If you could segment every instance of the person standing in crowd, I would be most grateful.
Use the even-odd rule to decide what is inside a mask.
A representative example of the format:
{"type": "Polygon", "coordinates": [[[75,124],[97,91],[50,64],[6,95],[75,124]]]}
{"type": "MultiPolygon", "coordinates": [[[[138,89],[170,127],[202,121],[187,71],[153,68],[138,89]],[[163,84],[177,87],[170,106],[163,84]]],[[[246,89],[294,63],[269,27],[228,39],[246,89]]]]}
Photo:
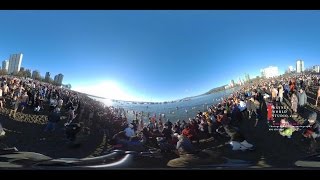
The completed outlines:
{"type": "MultiPolygon", "coordinates": [[[[256,109],[255,114],[256,112],[256,121],[254,127],[256,127],[258,122],[260,118],[261,111],[260,108],[260,104],[261,104],[258,99],[254,99],[254,102],[253,103],[256,109]]],[[[260,94],[260,98],[259,99],[263,98],[261,97],[261,93],[258,94],[260,94]]]]}
{"type": "Polygon", "coordinates": [[[63,99],[60,97],[57,103],[57,106],[61,109],[63,105],[63,99]]]}
{"type": "Polygon", "coordinates": [[[307,96],[304,90],[302,89],[301,88],[299,94],[298,92],[298,96],[299,104],[298,102],[299,106],[299,113],[302,114],[304,113],[304,107],[307,103],[307,96]]]}
{"type": "Polygon", "coordinates": [[[34,109],[34,113],[35,111],[36,113],[40,111],[41,107],[41,102],[40,97],[38,92],[35,97],[34,109]]]}
{"type": "Polygon", "coordinates": [[[60,121],[60,108],[56,107],[50,114],[48,117],[48,123],[45,129],[45,132],[50,131],[52,132],[55,131],[57,123],[60,121]]]}
{"type": "Polygon", "coordinates": [[[32,100],[32,96],[31,89],[29,86],[26,90],[28,96],[28,100],[29,100],[27,103],[29,106],[32,100]]]}
{"type": "Polygon", "coordinates": [[[76,116],[75,113],[75,109],[72,107],[71,107],[68,112],[68,122],[70,125],[70,123],[74,121],[72,120],[74,120],[76,116]]]}
{"type": "Polygon", "coordinates": [[[275,102],[276,102],[278,95],[278,89],[277,91],[276,87],[272,87],[271,91],[272,97],[272,101],[275,102]]]}
{"type": "Polygon", "coordinates": [[[9,88],[6,82],[5,84],[4,82],[4,86],[2,87],[3,93],[4,98],[6,98],[9,92],[9,88]]]}
{"type": "Polygon", "coordinates": [[[320,98],[320,85],[317,92],[316,104],[315,105],[316,107],[318,103],[318,99],[320,98]]]}
{"type": "Polygon", "coordinates": [[[290,87],[287,82],[284,87],[284,92],[286,96],[287,99],[289,97],[290,87]]]}
{"type": "Polygon", "coordinates": [[[0,90],[0,108],[3,109],[3,101],[4,103],[3,91],[1,87],[0,90]]]}
{"type": "Polygon", "coordinates": [[[273,115],[273,111],[275,108],[271,100],[269,98],[267,105],[267,117],[268,123],[272,122],[274,119],[273,115]]]}
{"type": "Polygon", "coordinates": [[[57,105],[57,100],[55,96],[51,96],[49,102],[50,102],[49,106],[50,104],[50,112],[52,112],[55,108],[57,105]]]}
{"type": "Polygon", "coordinates": [[[246,116],[246,111],[247,109],[246,104],[243,99],[239,99],[241,100],[238,100],[238,107],[240,111],[241,116],[241,120],[247,119],[245,118],[246,116]]]}
{"type": "Polygon", "coordinates": [[[282,85],[279,85],[279,89],[278,94],[279,102],[282,103],[283,102],[283,98],[284,90],[282,85]]]}
{"type": "Polygon", "coordinates": [[[254,99],[252,96],[250,99],[246,101],[247,109],[249,115],[248,118],[251,119],[252,114],[254,111],[257,116],[256,109],[256,108],[254,104],[254,99]]]}
{"type": "Polygon", "coordinates": [[[20,103],[21,101],[20,106],[22,107],[21,110],[21,114],[26,107],[27,107],[29,99],[29,95],[28,97],[27,92],[26,92],[21,96],[20,100],[21,98],[20,103]]]}
{"type": "Polygon", "coordinates": [[[290,92],[291,94],[295,91],[296,85],[296,83],[294,79],[290,80],[289,84],[290,88],[290,92]]]}
{"type": "Polygon", "coordinates": [[[13,118],[15,118],[17,110],[19,106],[19,101],[17,96],[14,96],[11,101],[10,106],[10,110],[11,108],[9,115],[10,118],[11,116],[11,114],[13,118]]]}
{"type": "Polygon", "coordinates": [[[298,98],[296,94],[296,91],[293,91],[291,98],[291,109],[293,110],[293,114],[296,114],[297,112],[298,102],[298,98]]]}

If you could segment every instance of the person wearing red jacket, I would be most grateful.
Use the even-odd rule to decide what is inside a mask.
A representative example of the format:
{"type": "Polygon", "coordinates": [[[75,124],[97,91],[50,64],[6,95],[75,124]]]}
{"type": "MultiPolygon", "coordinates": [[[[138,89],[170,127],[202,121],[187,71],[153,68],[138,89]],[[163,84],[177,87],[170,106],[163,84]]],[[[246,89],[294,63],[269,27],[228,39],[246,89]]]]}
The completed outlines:
{"type": "Polygon", "coordinates": [[[196,140],[197,140],[196,136],[196,132],[195,131],[191,126],[190,124],[187,124],[185,128],[184,130],[183,128],[182,135],[184,136],[191,140],[191,141],[196,140]]]}
{"type": "Polygon", "coordinates": [[[274,120],[273,116],[273,112],[274,106],[272,102],[270,100],[267,105],[267,110],[268,114],[267,112],[267,118],[268,122],[270,122],[274,120]]]}

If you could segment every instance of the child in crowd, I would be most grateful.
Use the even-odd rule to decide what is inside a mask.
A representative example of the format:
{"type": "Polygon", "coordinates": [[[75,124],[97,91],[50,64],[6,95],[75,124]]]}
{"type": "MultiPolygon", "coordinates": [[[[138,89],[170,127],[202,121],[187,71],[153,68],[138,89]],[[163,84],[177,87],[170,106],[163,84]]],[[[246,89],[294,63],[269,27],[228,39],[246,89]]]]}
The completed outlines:
{"type": "Polygon", "coordinates": [[[280,128],[279,132],[281,136],[282,135],[284,137],[291,138],[292,135],[295,130],[296,130],[294,126],[292,126],[286,118],[282,119],[281,118],[280,124],[280,128]]]}

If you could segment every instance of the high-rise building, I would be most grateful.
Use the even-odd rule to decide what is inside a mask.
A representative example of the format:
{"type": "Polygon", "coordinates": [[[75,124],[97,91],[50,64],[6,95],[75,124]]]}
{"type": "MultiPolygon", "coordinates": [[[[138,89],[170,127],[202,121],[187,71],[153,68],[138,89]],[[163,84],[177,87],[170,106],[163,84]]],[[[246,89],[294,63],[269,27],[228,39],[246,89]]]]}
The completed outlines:
{"type": "Polygon", "coordinates": [[[279,76],[279,72],[278,67],[270,66],[266,68],[260,70],[261,72],[261,76],[265,78],[269,78],[279,76]]]}
{"type": "Polygon", "coordinates": [[[9,61],[8,74],[16,73],[20,71],[21,64],[22,62],[23,54],[19,53],[21,54],[14,54],[10,55],[9,61]]]}
{"type": "Polygon", "coordinates": [[[63,74],[59,73],[61,74],[56,75],[54,78],[54,82],[60,85],[62,85],[63,77],[64,77],[63,74]]]}
{"type": "Polygon", "coordinates": [[[9,66],[9,61],[8,60],[4,60],[2,63],[2,68],[3,70],[7,70],[8,72],[9,66]]]}
{"type": "Polygon", "coordinates": [[[45,79],[47,81],[49,81],[50,77],[50,72],[46,72],[45,79]]]}
{"type": "Polygon", "coordinates": [[[250,77],[249,74],[245,74],[245,81],[248,82],[250,81],[250,77]]]}
{"type": "Polygon", "coordinates": [[[235,85],[235,84],[234,80],[231,80],[230,83],[230,87],[234,87],[235,85]]]}
{"type": "Polygon", "coordinates": [[[241,85],[243,84],[243,82],[239,76],[238,84],[241,85]]]}
{"type": "Polygon", "coordinates": [[[35,79],[40,77],[40,72],[37,70],[35,70],[33,71],[31,77],[32,75],[32,79],[35,79]]]}
{"type": "Polygon", "coordinates": [[[320,73],[320,66],[318,65],[314,65],[316,66],[312,66],[314,67],[312,68],[314,72],[319,73],[320,73]]]}
{"type": "Polygon", "coordinates": [[[302,73],[304,70],[304,61],[300,60],[297,60],[296,65],[296,72],[298,73],[302,73]]]}

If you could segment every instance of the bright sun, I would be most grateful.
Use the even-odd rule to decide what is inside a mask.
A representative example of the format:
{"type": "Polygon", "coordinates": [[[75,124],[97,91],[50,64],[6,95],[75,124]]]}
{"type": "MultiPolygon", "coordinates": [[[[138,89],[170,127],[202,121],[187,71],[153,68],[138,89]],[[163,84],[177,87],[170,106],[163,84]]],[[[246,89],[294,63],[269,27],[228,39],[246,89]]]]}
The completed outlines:
{"type": "Polygon", "coordinates": [[[79,87],[75,87],[74,90],[92,95],[98,96],[111,99],[120,100],[134,101],[137,100],[137,99],[131,96],[121,88],[122,87],[115,82],[113,81],[102,81],[104,82],[97,83],[93,85],[83,86],[79,87]]]}

